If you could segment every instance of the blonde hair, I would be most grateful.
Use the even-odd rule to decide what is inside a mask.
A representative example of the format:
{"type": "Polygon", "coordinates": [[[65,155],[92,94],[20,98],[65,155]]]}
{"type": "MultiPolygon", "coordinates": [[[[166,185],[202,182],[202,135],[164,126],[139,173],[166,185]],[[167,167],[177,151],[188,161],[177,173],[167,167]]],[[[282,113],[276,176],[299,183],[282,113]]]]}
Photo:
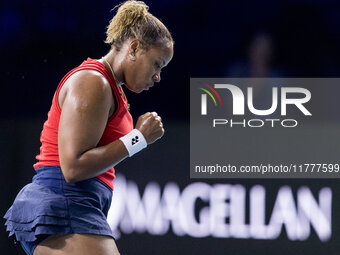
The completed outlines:
{"type": "Polygon", "coordinates": [[[113,10],[117,8],[118,9],[116,14],[111,20],[106,32],[107,37],[105,43],[111,44],[111,46],[115,46],[117,50],[119,50],[124,41],[128,39],[138,39],[144,48],[148,48],[161,42],[165,39],[174,44],[174,42],[170,33],[164,24],[157,18],[148,12],[149,8],[143,1],[127,1],[116,6],[113,10]]]}

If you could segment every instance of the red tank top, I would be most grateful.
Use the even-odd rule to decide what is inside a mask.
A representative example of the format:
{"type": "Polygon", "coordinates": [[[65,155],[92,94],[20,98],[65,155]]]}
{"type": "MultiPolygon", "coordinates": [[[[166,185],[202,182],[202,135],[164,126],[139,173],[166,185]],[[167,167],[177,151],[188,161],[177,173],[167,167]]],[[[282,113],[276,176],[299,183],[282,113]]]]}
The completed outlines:
{"type": "MultiPolygon", "coordinates": [[[[44,166],[60,166],[58,151],[58,129],[61,111],[58,101],[58,96],[61,88],[68,78],[75,73],[81,70],[88,69],[95,70],[101,73],[109,82],[117,102],[116,109],[113,115],[109,118],[102,136],[97,146],[97,147],[104,146],[116,140],[130,132],[133,128],[133,123],[132,118],[128,110],[126,97],[122,98],[122,92],[118,88],[114,79],[110,71],[103,64],[98,61],[89,58],[80,65],[80,66],[67,73],[60,82],[54,95],[51,108],[48,114],[48,119],[44,124],[40,139],[41,143],[40,154],[35,157],[39,161],[33,165],[34,169],[44,166]]],[[[97,177],[113,189],[113,180],[115,176],[114,168],[112,168],[97,177]]]]}

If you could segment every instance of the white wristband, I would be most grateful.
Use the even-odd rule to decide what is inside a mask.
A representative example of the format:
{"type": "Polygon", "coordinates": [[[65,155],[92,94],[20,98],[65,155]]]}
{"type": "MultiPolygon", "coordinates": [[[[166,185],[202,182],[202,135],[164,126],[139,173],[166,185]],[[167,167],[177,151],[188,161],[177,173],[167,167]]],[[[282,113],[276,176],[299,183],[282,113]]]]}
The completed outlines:
{"type": "Polygon", "coordinates": [[[147,147],[147,143],[143,135],[139,130],[135,129],[134,128],[131,132],[124,136],[120,138],[119,138],[124,144],[129,154],[129,158],[130,157],[141,150],[147,147]]]}

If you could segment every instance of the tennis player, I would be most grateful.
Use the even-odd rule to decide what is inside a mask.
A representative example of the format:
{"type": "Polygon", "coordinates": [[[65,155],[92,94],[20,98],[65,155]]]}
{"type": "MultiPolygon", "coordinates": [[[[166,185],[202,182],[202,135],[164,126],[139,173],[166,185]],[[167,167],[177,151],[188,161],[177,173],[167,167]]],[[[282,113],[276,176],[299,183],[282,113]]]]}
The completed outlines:
{"type": "Polygon", "coordinates": [[[168,30],[161,21],[148,12],[148,7],[143,1],[127,1],[117,6],[117,12],[108,26],[106,42],[111,45],[110,51],[102,58],[97,60],[89,58],[79,66],[69,72],[61,81],[54,95],[51,108],[41,134],[41,149],[34,167],[36,172],[31,183],[27,185],[20,191],[11,207],[5,215],[7,229],[10,235],[20,242],[26,253],[32,255],[76,254],[87,255],[106,255],[119,254],[109,225],[106,219],[112,196],[114,173],[114,166],[124,159],[133,155],[162,137],[164,133],[161,117],[155,112],[149,112],[139,117],[134,128],[127,99],[123,91],[123,85],[136,94],[148,89],[161,80],[161,69],[171,61],[173,54],[173,40],[168,30]]]}

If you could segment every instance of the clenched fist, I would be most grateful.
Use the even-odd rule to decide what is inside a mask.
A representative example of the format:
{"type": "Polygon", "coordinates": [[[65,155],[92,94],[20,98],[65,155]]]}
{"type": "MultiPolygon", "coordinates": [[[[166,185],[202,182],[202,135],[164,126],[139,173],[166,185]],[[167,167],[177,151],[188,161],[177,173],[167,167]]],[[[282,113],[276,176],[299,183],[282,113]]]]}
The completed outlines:
{"type": "Polygon", "coordinates": [[[160,138],[164,135],[164,130],[163,125],[161,121],[161,117],[155,112],[149,113],[151,112],[149,112],[140,116],[137,121],[135,128],[139,130],[144,136],[147,143],[147,144],[151,144],[160,138]]]}

